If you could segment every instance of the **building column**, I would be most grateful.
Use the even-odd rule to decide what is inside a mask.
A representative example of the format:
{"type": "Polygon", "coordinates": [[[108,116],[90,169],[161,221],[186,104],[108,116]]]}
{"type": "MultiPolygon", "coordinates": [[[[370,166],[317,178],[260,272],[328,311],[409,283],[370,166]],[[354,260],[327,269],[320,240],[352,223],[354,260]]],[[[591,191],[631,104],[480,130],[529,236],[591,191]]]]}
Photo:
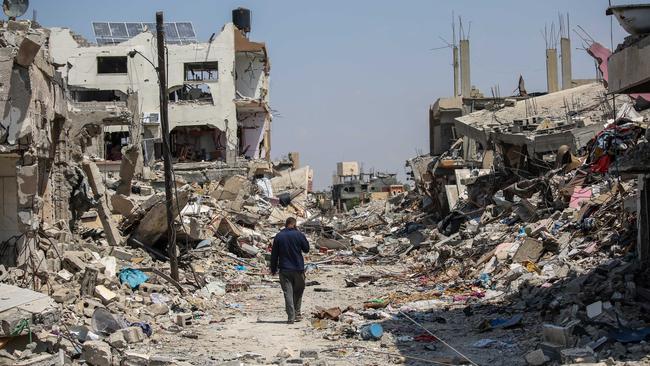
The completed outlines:
{"type": "Polygon", "coordinates": [[[637,205],[637,224],[638,232],[637,249],[639,261],[642,263],[650,263],[650,174],[640,174],[638,177],[638,185],[639,193],[637,205]]]}

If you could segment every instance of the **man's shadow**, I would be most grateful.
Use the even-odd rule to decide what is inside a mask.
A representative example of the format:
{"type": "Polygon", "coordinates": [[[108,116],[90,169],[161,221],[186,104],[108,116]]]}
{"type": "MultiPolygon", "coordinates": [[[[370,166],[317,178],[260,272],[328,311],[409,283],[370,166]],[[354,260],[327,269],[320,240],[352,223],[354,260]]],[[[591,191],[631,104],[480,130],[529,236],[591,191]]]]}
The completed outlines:
{"type": "Polygon", "coordinates": [[[262,320],[258,319],[255,323],[269,324],[285,324],[288,322],[285,320],[262,320]]]}

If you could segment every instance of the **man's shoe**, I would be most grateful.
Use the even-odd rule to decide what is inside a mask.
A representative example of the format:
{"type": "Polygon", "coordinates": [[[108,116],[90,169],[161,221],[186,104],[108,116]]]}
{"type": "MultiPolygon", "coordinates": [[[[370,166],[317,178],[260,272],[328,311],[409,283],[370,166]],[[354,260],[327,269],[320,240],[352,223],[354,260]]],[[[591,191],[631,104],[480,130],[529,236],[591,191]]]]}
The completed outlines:
{"type": "Polygon", "coordinates": [[[298,322],[302,321],[303,320],[302,315],[296,315],[295,317],[295,321],[298,322]]]}
{"type": "Polygon", "coordinates": [[[294,324],[294,320],[289,319],[288,321],[287,319],[287,324],[289,325],[294,324]]]}

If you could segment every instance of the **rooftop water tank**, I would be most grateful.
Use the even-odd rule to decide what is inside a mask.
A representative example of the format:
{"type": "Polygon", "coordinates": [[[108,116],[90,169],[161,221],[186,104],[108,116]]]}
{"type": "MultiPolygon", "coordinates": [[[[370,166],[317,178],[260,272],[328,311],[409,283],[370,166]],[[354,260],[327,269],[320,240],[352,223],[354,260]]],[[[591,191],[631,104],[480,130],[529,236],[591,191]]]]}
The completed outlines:
{"type": "Polygon", "coordinates": [[[240,7],[233,10],[232,13],[232,21],[235,26],[239,29],[245,33],[249,33],[251,30],[251,10],[244,8],[240,7]]]}

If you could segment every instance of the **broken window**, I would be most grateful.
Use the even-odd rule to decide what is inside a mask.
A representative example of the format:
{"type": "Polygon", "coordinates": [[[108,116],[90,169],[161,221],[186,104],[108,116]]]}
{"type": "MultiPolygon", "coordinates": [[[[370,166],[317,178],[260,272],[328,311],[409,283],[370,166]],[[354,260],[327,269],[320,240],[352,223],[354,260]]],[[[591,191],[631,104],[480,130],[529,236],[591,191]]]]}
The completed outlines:
{"type": "Polygon", "coordinates": [[[195,101],[204,102],[212,104],[213,100],[211,92],[209,86],[206,84],[202,84],[194,85],[190,84],[186,84],[172,89],[169,94],[169,101],[173,103],[183,101],[195,101]]]}
{"type": "Polygon", "coordinates": [[[127,56],[102,56],[97,58],[97,70],[98,74],[127,74],[127,56]]]}
{"type": "Polygon", "coordinates": [[[105,148],[105,160],[117,161],[122,159],[122,154],[121,149],[129,144],[129,131],[117,131],[115,132],[105,132],[104,136],[105,148]]]}
{"type": "Polygon", "coordinates": [[[184,63],[185,81],[218,81],[218,64],[215,60],[215,62],[206,62],[184,63]]]}
{"type": "Polygon", "coordinates": [[[72,90],[70,91],[72,99],[76,102],[105,102],[126,101],[128,95],[118,90],[72,90]]]}

